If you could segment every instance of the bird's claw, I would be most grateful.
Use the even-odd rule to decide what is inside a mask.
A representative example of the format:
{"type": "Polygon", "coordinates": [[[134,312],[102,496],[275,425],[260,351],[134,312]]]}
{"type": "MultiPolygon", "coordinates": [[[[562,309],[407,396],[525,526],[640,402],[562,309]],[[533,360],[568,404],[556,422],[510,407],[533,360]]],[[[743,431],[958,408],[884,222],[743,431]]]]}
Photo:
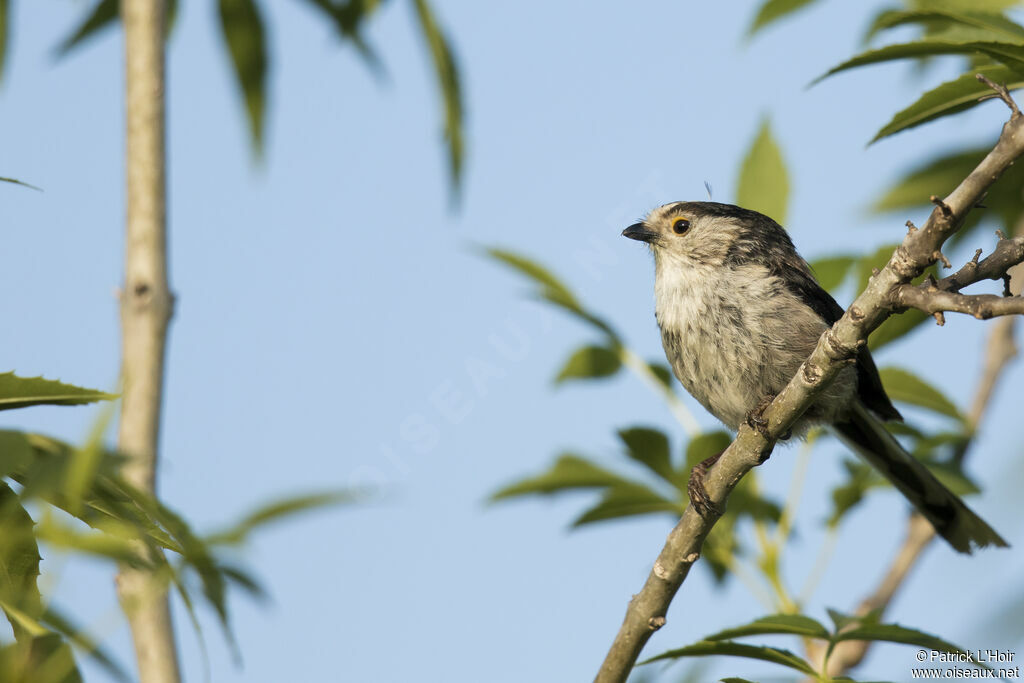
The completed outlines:
{"type": "Polygon", "coordinates": [[[768,430],[769,423],[764,417],[764,412],[774,399],[772,396],[766,396],[760,402],[747,416],[745,420],[748,426],[755,430],[763,437],[767,440],[773,440],[768,430]]]}
{"type": "Polygon", "coordinates": [[[706,518],[710,515],[721,516],[722,512],[721,507],[711,499],[705,488],[704,479],[708,471],[717,461],[724,451],[722,451],[700,462],[693,467],[687,486],[687,491],[690,502],[695,511],[702,517],[706,518]]]}

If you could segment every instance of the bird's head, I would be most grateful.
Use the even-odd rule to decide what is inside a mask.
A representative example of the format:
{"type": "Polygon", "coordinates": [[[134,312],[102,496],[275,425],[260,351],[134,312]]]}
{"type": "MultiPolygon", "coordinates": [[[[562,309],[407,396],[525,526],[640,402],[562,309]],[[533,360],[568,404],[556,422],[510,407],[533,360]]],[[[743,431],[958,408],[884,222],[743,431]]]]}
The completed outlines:
{"type": "Polygon", "coordinates": [[[769,217],[757,212],[732,205],[713,202],[673,202],[654,209],[643,220],[628,227],[622,232],[623,236],[648,243],[659,265],[675,262],[687,265],[720,266],[734,266],[755,262],[760,264],[795,254],[793,246],[785,230],[769,217]]]}

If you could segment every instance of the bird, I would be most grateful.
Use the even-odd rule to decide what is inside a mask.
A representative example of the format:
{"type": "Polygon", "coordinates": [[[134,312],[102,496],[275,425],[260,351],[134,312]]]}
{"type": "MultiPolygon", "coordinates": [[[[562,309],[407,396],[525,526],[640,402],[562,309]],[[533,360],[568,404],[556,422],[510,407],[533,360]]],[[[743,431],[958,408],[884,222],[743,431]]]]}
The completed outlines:
{"type": "MultiPolygon", "coordinates": [[[[713,201],[680,201],[662,205],[622,232],[625,237],[646,243],[653,253],[655,266],[655,314],[667,360],[680,383],[706,410],[734,432],[744,422],[763,431],[762,411],[795,375],[820,338],[845,311],[819,283],[807,262],[800,256],[786,230],[773,219],[756,211],[713,201]]],[[[894,485],[956,551],[969,554],[974,547],[1007,546],[1006,541],[946,487],[886,429],[884,422],[903,420],[885,390],[869,350],[862,345],[853,363],[842,370],[783,438],[802,437],[814,425],[830,426],[842,441],[894,485]]],[[[704,489],[703,478],[720,453],[694,467],[687,490],[692,505],[701,516],[719,511],[704,489]]]]}

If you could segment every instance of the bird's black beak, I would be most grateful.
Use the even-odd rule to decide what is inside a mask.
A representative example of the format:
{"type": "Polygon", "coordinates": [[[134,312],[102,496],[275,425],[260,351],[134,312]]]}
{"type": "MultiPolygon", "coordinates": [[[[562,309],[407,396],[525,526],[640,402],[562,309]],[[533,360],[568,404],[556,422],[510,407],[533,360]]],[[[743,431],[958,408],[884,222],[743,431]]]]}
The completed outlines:
{"type": "Polygon", "coordinates": [[[626,237],[632,239],[649,243],[653,243],[658,238],[658,233],[650,230],[642,222],[631,225],[624,230],[621,234],[626,237]]]}

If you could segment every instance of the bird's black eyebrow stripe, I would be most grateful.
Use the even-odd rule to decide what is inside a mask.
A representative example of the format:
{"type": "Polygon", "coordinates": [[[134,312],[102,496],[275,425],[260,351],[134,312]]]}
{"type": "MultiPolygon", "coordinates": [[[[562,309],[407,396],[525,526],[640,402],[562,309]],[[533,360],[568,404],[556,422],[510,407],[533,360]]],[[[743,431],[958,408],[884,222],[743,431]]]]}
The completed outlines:
{"type": "Polygon", "coordinates": [[[671,206],[668,210],[667,214],[669,215],[677,213],[685,213],[685,202],[680,202],[671,206]]]}

